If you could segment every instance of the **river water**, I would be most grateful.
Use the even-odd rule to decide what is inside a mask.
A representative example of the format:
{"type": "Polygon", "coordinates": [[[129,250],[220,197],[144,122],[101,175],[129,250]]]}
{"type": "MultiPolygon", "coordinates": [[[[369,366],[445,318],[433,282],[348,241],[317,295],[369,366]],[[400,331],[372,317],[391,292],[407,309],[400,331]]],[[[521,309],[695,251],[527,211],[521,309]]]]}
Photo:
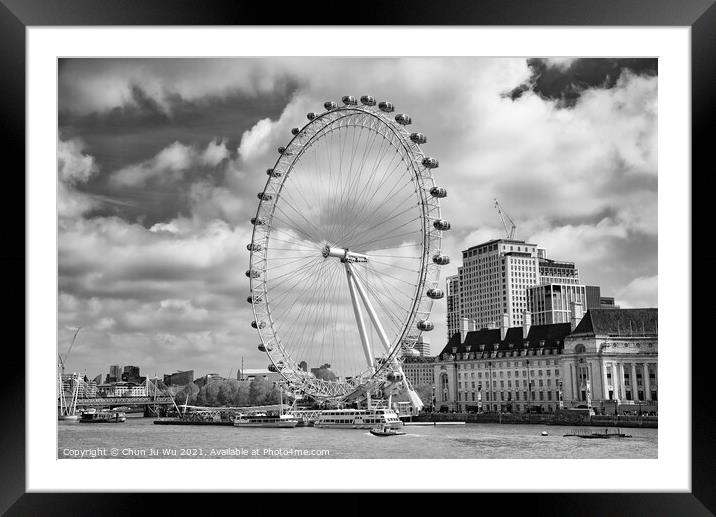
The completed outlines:
{"type": "MultiPolygon", "coordinates": [[[[476,424],[433,426],[405,426],[406,435],[389,437],[375,437],[366,430],[301,428],[288,429],[238,428],[231,426],[187,426],[153,425],[153,418],[128,418],[126,422],[117,424],[66,422],[58,421],[58,458],[190,458],[296,458],[300,457],[358,459],[365,458],[438,459],[487,458],[517,459],[532,458],[631,458],[648,459],[657,458],[657,429],[622,428],[621,432],[631,434],[633,438],[617,439],[584,439],[576,437],[562,437],[573,428],[563,426],[492,424],[476,424]],[[545,430],[549,436],[540,435],[545,430]]],[[[604,433],[604,428],[579,427],[580,431],[591,429],[604,433]]]]}

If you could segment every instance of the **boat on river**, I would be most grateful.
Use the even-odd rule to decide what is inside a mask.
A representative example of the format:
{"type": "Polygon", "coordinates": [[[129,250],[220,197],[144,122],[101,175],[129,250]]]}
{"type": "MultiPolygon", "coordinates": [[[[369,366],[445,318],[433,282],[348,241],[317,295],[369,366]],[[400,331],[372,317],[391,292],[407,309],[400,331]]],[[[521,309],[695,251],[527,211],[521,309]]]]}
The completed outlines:
{"type": "Polygon", "coordinates": [[[122,411],[100,410],[90,409],[82,413],[80,420],[80,423],[121,423],[126,421],[126,416],[122,411]]]}
{"type": "Polygon", "coordinates": [[[257,413],[259,414],[243,415],[238,415],[234,421],[234,426],[239,427],[251,427],[274,428],[292,428],[297,426],[299,422],[299,419],[289,413],[285,414],[277,414],[257,413]]]}
{"type": "Polygon", "coordinates": [[[324,411],[319,415],[314,424],[315,428],[335,428],[358,429],[370,429],[378,425],[388,425],[395,428],[401,427],[404,425],[395,411],[385,408],[374,408],[370,409],[337,409],[324,411]]]}
{"type": "Polygon", "coordinates": [[[578,437],[586,439],[595,439],[618,438],[629,438],[633,437],[629,434],[621,433],[620,429],[617,428],[615,432],[610,433],[608,428],[605,428],[604,432],[596,432],[592,430],[581,430],[583,429],[572,430],[568,433],[563,435],[566,437],[578,437]]]}
{"type": "Polygon", "coordinates": [[[383,424],[370,429],[370,434],[377,436],[388,436],[405,435],[405,432],[394,428],[388,425],[383,424]]]}

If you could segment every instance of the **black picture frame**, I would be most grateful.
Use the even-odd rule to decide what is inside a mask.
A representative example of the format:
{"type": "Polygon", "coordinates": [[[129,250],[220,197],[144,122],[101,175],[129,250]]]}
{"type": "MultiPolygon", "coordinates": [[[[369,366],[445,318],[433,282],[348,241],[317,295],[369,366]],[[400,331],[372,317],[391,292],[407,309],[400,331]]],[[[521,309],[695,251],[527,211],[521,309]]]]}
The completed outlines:
{"type": "MultiPolygon", "coordinates": [[[[691,28],[692,131],[692,194],[708,196],[707,157],[713,146],[711,139],[715,108],[713,87],[716,83],[716,7],[713,0],[546,0],[432,1],[426,0],[394,1],[380,5],[338,3],[321,0],[293,5],[235,0],[142,0],[0,0],[0,132],[10,163],[5,167],[6,195],[1,207],[5,241],[0,256],[5,272],[7,306],[5,331],[17,331],[24,344],[25,296],[25,278],[17,272],[25,270],[25,226],[19,224],[19,213],[25,214],[25,177],[17,171],[25,171],[25,31],[29,26],[188,25],[356,25],[631,26],[683,26],[691,28]]],[[[696,340],[691,328],[684,328],[683,342],[663,344],[682,347],[685,354],[691,347],[692,369],[692,488],[690,493],[615,493],[483,494],[471,496],[463,502],[475,511],[495,504],[512,512],[527,512],[531,515],[712,515],[716,510],[716,462],[712,432],[716,424],[716,417],[710,403],[712,345],[706,341],[690,346],[696,340]]],[[[33,515],[146,514],[153,510],[174,512],[186,499],[199,497],[173,494],[162,497],[124,493],[90,494],[25,493],[25,382],[32,372],[26,372],[24,347],[18,346],[19,338],[5,342],[3,420],[0,435],[0,510],[8,515],[33,515]]],[[[692,237],[707,235],[705,226],[713,219],[705,204],[692,197],[692,237]]],[[[710,270],[715,266],[709,253],[692,257],[692,271],[710,270]]],[[[694,298],[693,309],[699,322],[714,303],[698,304],[694,298]]],[[[241,496],[242,503],[266,504],[269,499],[265,496],[241,496]]],[[[435,494],[436,501],[455,505],[454,495],[435,494]]],[[[421,504],[427,496],[402,498],[396,509],[407,511],[403,503],[411,499],[421,504]]],[[[211,507],[218,508],[227,501],[227,496],[212,500],[211,507]]]]}

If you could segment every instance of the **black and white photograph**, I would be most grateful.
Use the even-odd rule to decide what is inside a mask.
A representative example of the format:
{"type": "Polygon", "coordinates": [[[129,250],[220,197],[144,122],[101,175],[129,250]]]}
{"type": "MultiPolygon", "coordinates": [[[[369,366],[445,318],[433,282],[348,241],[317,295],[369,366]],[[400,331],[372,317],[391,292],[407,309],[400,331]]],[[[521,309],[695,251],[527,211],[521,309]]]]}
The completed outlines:
{"type": "Polygon", "coordinates": [[[64,57],[57,59],[57,341],[56,345],[57,459],[296,459],[597,459],[659,459],[658,190],[659,59],[655,57],[567,57],[396,56],[392,57],[64,57]]]}

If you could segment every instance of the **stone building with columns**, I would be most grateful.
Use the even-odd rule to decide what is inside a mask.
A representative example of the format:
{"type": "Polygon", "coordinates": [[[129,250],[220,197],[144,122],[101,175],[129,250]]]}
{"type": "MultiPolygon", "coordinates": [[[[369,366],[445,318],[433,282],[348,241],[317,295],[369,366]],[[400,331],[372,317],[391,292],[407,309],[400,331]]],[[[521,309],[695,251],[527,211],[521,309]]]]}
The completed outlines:
{"type": "Polygon", "coordinates": [[[609,414],[631,412],[658,411],[658,308],[628,309],[609,309],[590,309],[570,335],[565,338],[564,349],[561,356],[561,373],[564,407],[592,407],[598,412],[609,414]]]}

